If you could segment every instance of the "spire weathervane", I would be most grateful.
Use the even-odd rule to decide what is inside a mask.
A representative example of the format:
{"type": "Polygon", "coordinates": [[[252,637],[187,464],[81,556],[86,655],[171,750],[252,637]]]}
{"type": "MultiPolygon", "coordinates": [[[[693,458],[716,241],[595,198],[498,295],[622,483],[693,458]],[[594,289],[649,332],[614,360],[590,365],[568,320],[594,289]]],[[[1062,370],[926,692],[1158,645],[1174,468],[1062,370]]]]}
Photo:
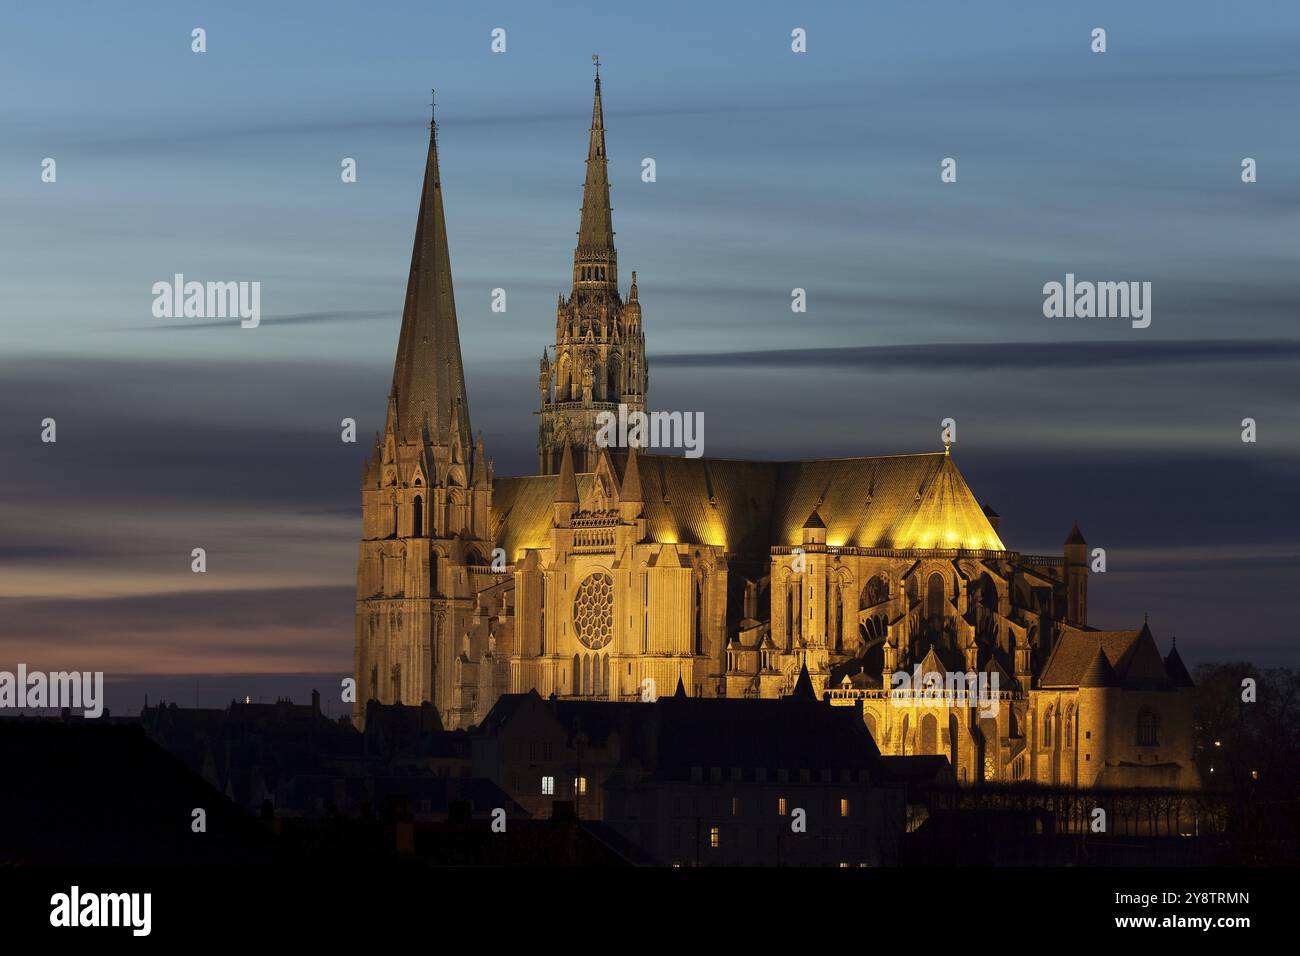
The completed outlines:
{"type": "Polygon", "coordinates": [[[431,132],[436,133],[436,89],[431,89],[431,115],[430,126],[431,132]]]}

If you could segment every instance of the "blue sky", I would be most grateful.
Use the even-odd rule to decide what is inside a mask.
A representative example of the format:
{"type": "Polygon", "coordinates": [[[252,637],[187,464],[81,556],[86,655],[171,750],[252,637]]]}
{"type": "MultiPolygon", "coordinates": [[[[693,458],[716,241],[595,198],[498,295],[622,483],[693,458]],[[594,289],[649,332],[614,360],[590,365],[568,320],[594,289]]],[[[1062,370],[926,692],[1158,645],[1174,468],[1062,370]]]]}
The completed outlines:
{"type": "Polygon", "coordinates": [[[581,191],[593,52],[601,53],[615,223],[624,284],[638,270],[655,407],[706,411],[709,455],[774,458],[894,453],[936,448],[939,418],[959,419],[958,462],[977,494],[1004,514],[1004,540],[1026,551],[1056,552],[1073,519],[1110,554],[1110,571],[1093,582],[1093,617],[1119,628],[1149,612],[1159,638],[1176,632],[1189,658],[1293,662],[1288,584],[1300,556],[1292,497],[1300,454],[1296,320],[1300,301],[1300,8],[1294,4],[954,3],[928,4],[365,4],[6,4],[0,50],[4,137],[0,138],[0,426],[3,602],[0,658],[30,656],[37,642],[73,663],[125,642],[120,668],[162,672],[343,670],[351,657],[350,581],[355,557],[358,451],[336,441],[341,416],[375,429],[384,410],[421,176],[430,87],[438,87],[441,157],[459,316],[474,418],[503,474],[532,467],[537,358],[553,331],[555,295],[566,287],[581,191]],[[150,286],[180,271],[190,278],[261,281],[263,327],[199,329],[152,318],[150,286]],[[1041,286],[1065,276],[1153,282],[1153,324],[1043,318],[1041,286]],[[200,538],[223,557],[197,597],[185,556],[200,538]],[[33,445],[34,423],[49,414],[60,420],[57,449],[33,445]],[[305,609],[292,623],[276,609],[274,589],[305,609]],[[83,634],[85,620],[121,620],[98,639],[83,634]],[[1257,445],[1239,442],[1242,417],[1260,421],[1257,445]],[[957,158],[958,182],[939,183],[939,160],[957,158]],[[790,313],[791,288],[807,288],[809,312],[790,313]],[[507,314],[488,311],[492,287],[508,290],[507,314]],[[1244,156],[1258,160],[1259,182],[1240,183],[1244,156]],[[344,156],[358,160],[358,183],[339,181],[344,156]],[[1089,32],[1106,28],[1108,52],[1090,53],[1089,32]],[[207,54],[189,51],[193,27],[207,29],[207,54]],[[790,52],[792,28],[807,29],[808,53],[790,52]],[[58,183],[39,181],[42,158],[57,160],[58,183]],[[489,52],[494,27],[507,30],[507,53],[489,52]],[[657,183],[640,182],[642,158],[656,159],[657,183]],[[246,611],[218,621],[207,602],[246,611]],[[203,607],[202,638],[183,635],[203,607]]]}

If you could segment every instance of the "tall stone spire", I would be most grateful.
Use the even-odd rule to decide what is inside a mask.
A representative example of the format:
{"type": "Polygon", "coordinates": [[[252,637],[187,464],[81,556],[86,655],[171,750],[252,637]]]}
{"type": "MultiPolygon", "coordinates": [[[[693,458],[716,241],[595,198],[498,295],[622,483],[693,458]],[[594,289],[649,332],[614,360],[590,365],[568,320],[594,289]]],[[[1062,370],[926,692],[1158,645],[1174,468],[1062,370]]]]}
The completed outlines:
{"type": "Polygon", "coordinates": [[[393,374],[391,414],[397,414],[394,431],[400,440],[420,440],[426,428],[431,445],[451,445],[455,435],[465,455],[472,448],[470,419],[458,333],[437,152],[437,123],[431,118],[429,144],[400,335],[393,374]]]}
{"type": "Polygon", "coordinates": [[[581,214],[577,245],[574,256],[574,289],[617,289],[617,260],[612,223],[599,66],[597,62],[594,98],[581,214]]]}
{"type": "Polygon", "coordinates": [[[492,522],[493,467],[480,436],[475,442],[471,431],[454,302],[437,148],[437,125],[432,122],[406,295],[384,431],[373,450],[361,486],[362,530],[357,572],[354,671],[358,692],[353,705],[353,723],[364,730],[368,700],[386,704],[431,702],[447,728],[479,724],[492,697],[487,689],[502,684],[504,660],[491,657],[491,637],[476,642],[469,655],[479,669],[477,680],[463,680],[457,663],[478,620],[477,582],[446,570],[475,564],[494,549],[492,522]]]}
{"type": "Polygon", "coordinates": [[[539,365],[540,412],[538,438],[538,471],[543,474],[558,474],[566,444],[571,445],[576,472],[595,471],[598,448],[599,423],[604,413],[645,412],[648,381],[640,305],[635,285],[626,304],[620,297],[611,213],[601,85],[598,60],[578,242],[573,256],[572,291],[568,297],[561,295],[557,304],[553,358],[539,365]]]}

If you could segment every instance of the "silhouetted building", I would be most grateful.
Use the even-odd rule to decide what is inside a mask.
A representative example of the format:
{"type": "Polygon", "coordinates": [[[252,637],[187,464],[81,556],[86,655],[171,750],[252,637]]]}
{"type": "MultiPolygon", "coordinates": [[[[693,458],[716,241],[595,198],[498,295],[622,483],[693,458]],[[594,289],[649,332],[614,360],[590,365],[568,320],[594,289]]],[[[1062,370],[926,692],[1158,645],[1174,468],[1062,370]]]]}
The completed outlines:
{"type": "Polygon", "coordinates": [[[805,672],[794,696],[777,700],[734,700],[688,697],[681,686],[675,695],[640,704],[541,698],[536,692],[502,696],[474,736],[475,773],[496,779],[520,804],[535,810],[554,798],[572,801],[583,818],[596,818],[659,861],[685,865],[880,865],[894,860],[903,828],[903,790],[884,781],[880,756],[858,713],[817,701],[805,672]]]}
{"type": "Polygon", "coordinates": [[[296,705],[284,699],[273,704],[232,703],[227,709],[192,710],[169,704],[143,708],[140,721],[150,736],[232,800],[254,812],[267,812],[276,817],[361,817],[390,820],[405,816],[424,821],[446,819],[455,803],[463,804],[475,818],[486,818],[497,807],[521,817],[525,812],[491,781],[472,778],[469,739],[464,731],[447,732],[433,706],[382,705],[372,701],[364,734],[355,729],[348,720],[330,720],[321,714],[316,694],[311,705],[296,705]]]}
{"type": "Polygon", "coordinates": [[[272,833],[252,814],[238,806],[145,736],[140,727],[77,720],[0,719],[0,756],[7,770],[0,791],[0,813],[4,834],[0,842],[0,866],[188,866],[271,863],[285,859],[272,833]]]}

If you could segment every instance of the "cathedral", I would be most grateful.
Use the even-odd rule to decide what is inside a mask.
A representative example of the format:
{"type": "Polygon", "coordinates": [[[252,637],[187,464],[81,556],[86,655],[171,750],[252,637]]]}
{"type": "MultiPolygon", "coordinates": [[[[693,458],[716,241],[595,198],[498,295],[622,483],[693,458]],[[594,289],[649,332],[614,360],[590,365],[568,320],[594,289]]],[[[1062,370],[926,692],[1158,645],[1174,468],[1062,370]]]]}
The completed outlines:
{"type": "Polygon", "coordinates": [[[697,697],[768,698],[790,695],[805,671],[818,697],[859,710],[883,755],[946,755],[957,779],[1076,786],[1196,786],[1192,757],[1191,680],[1175,648],[1162,657],[1148,624],[1131,631],[1103,631],[1088,624],[1089,547],[1075,525],[1058,555],[1024,555],[1003,545],[997,513],[977,501],[947,448],[934,453],[801,461],[750,461],[658,454],[601,440],[600,417],[618,410],[647,411],[648,368],[636,274],[622,297],[612,221],[601,85],[597,74],[578,235],[569,291],[558,298],[553,343],[543,343],[539,380],[538,468],[534,476],[498,477],[471,422],[461,357],[434,122],[432,126],[386,421],[362,472],[362,529],[357,578],[354,672],[358,690],[353,721],[364,723],[366,701],[435,705],[448,729],[475,727],[505,692],[614,701],[648,700],[680,690],[697,697]],[[981,705],[899,686],[899,674],[965,679],[991,691],[981,705]]]}

